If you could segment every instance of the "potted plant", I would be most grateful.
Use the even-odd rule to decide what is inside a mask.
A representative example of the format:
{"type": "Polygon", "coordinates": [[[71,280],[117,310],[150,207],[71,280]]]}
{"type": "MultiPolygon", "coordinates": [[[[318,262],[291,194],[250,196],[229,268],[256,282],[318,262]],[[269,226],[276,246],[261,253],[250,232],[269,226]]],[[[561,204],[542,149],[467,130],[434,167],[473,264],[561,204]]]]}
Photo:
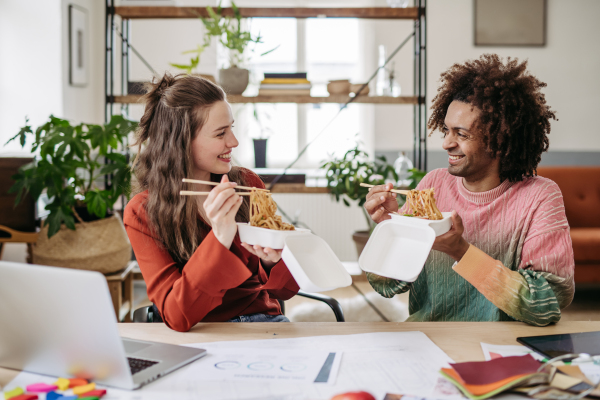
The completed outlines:
{"type": "Polygon", "coordinates": [[[107,124],[101,125],[81,123],[73,126],[69,121],[51,116],[48,121],[34,131],[27,123],[10,141],[17,140],[24,147],[28,136],[33,136],[32,153],[37,154],[33,162],[20,168],[18,173],[12,177],[16,181],[9,191],[17,193],[16,204],[20,202],[23,194],[30,193],[36,202],[44,192],[49,200],[45,208],[49,212],[43,223],[39,238],[33,250],[33,263],[83,269],[91,269],[106,273],[123,269],[131,258],[131,247],[122,222],[118,216],[111,212],[116,201],[129,191],[131,178],[128,156],[122,152],[126,147],[128,134],[136,129],[137,123],[116,115],[107,124]]]}
{"type": "MultiPolygon", "coordinates": [[[[251,43],[262,43],[260,35],[256,36],[252,36],[251,32],[243,28],[242,18],[238,7],[232,1],[233,18],[223,17],[223,10],[220,4],[215,11],[212,7],[208,6],[207,10],[209,18],[200,18],[204,25],[206,30],[203,47],[209,46],[212,37],[217,37],[218,41],[229,51],[229,68],[219,69],[218,81],[228,94],[242,94],[249,82],[249,72],[246,68],[241,68],[246,62],[246,51],[251,43]]],[[[261,54],[261,56],[267,54],[276,49],[274,48],[261,54]]]]}
{"type": "Polygon", "coordinates": [[[194,72],[198,66],[200,61],[200,55],[205,51],[205,45],[198,45],[196,49],[194,49],[182,52],[182,54],[192,54],[189,64],[182,64],[170,63],[170,65],[174,67],[183,71],[188,74],[202,77],[216,83],[214,76],[206,74],[202,74],[194,72]]]}
{"type": "MultiPolygon", "coordinates": [[[[362,209],[369,231],[357,231],[352,234],[357,248],[358,256],[361,253],[372,231],[376,225],[363,207],[370,188],[360,186],[361,182],[373,185],[381,185],[390,182],[395,185],[398,180],[398,176],[392,165],[388,163],[385,156],[376,157],[375,161],[370,161],[367,153],[359,148],[359,143],[354,148],[349,150],[340,158],[335,158],[325,163],[320,167],[326,170],[327,187],[337,202],[342,201],[346,206],[350,207],[352,203],[357,204],[362,209]]],[[[411,188],[415,187],[425,173],[416,169],[411,170],[412,178],[411,188]]],[[[399,206],[403,204],[405,200],[404,196],[397,196],[399,206]]]]}

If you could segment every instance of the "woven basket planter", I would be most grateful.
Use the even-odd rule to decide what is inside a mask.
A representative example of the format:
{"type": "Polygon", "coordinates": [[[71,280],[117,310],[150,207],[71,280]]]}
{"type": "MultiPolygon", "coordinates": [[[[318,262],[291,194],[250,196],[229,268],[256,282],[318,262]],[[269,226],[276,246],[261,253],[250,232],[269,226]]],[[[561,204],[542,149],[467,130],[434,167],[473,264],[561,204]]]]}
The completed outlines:
{"type": "Polygon", "coordinates": [[[36,244],[33,249],[33,263],[36,264],[97,271],[106,274],[124,269],[131,258],[131,246],[122,221],[117,215],[95,221],[76,224],[76,230],[70,230],[63,225],[58,233],[48,240],[47,233],[47,227],[42,228],[36,244]]]}

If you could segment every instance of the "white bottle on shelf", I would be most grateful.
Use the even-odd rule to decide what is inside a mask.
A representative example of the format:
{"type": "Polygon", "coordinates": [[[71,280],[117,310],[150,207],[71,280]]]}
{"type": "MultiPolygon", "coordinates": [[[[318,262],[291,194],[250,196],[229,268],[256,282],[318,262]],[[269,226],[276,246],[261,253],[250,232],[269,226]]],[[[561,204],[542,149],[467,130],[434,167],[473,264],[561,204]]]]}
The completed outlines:
{"type": "Polygon", "coordinates": [[[397,181],[398,186],[407,186],[411,183],[410,176],[410,170],[413,169],[413,164],[410,159],[406,156],[405,152],[401,151],[398,157],[394,163],[394,169],[398,176],[398,183],[397,181]]]}

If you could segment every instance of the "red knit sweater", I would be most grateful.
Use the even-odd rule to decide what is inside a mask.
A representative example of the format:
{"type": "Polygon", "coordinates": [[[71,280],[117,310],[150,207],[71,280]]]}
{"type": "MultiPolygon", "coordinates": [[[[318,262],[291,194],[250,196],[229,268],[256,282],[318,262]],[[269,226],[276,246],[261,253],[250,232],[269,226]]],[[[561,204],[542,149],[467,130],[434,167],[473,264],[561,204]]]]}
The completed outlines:
{"type": "MultiPolygon", "coordinates": [[[[166,324],[175,331],[187,331],[199,322],[223,322],[237,316],[258,313],[273,315],[282,314],[277,299],[287,300],[298,292],[299,288],[282,259],[269,272],[263,268],[258,257],[251,254],[244,249],[237,234],[229,250],[216,239],[211,229],[188,262],[180,269],[166,250],[157,245],[149,227],[145,210],[148,192],[146,191],[135,196],[127,205],[124,216],[124,223],[143,276],[147,286],[148,297],[156,306],[166,324]]],[[[248,171],[249,185],[264,188],[264,184],[257,175],[248,171]]]]}

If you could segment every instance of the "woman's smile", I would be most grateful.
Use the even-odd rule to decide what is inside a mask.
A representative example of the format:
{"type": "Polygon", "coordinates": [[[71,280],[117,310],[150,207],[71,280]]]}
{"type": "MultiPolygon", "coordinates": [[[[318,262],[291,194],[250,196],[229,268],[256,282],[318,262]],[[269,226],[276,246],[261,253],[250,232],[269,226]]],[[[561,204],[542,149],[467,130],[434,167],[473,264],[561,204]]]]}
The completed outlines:
{"type": "Polygon", "coordinates": [[[232,151],[230,150],[227,152],[222,154],[217,157],[220,161],[227,162],[227,163],[231,162],[231,155],[232,151]]]}

